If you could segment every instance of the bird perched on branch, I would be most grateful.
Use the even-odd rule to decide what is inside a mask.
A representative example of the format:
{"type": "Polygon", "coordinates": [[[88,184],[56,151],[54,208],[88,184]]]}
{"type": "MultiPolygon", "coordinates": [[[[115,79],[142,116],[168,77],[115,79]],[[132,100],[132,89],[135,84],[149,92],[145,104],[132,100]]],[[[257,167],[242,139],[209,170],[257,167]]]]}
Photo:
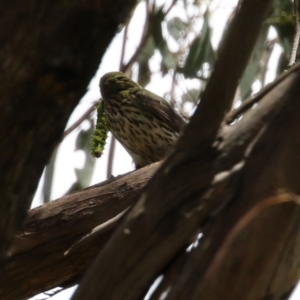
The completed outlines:
{"type": "Polygon", "coordinates": [[[137,168],[142,167],[162,159],[177,139],[182,129],[186,123],[174,110],[166,100],[143,88],[135,82],[128,78],[124,73],[118,72],[111,72],[104,75],[100,81],[100,89],[104,102],[105,114],[107,125],[109,129],[115,137],[124,147],[131,156],[137,168]]]}

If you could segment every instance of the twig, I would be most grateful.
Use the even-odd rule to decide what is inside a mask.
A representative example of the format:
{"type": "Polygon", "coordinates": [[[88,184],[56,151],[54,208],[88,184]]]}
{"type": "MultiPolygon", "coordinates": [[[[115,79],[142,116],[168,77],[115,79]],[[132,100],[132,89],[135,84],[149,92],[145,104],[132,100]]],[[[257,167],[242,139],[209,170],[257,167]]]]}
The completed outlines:
{"type": "Polygon", "coordinates": [[[111,177],[112,173],[113,163],[115,150],[116,140],[114,136],[112,134],[111,138],[110,147],[108,158],[107,171],[107,179],[109,179],[111,177]]]}
{"type": "Polygon", "coordinates": [[[177,82],[176,79],[176,75],[177,73],[175,68],[172,78],[172,82],[170,94],[171,98],[170,96],[170,103],[173,108],[174,108],[176,102],[174,98],[175,98],[175,87],[177,82]]]}
{"type": "Polygon", "coordinates": [[[298,66],[293,67],[295,68],[290,69],[286,72],[282,73],[280,76],[278,76],[276,80],[271,83],[267,85],[259,92],[254,96],[244,101],[242,105],[238,108],[229,112],[225,119],[226,124],[229,124],[239,117],[252,107],[253,105],[257,103],[268,93],[277,85],[287,77],[294,69],[300,67],[298,66]]]}
{"type": "Polygon", "coordinates": [[[171,4],[164,14],[165,17],[171,10],[174,6],[176,4],[177,0],[173,0],[171,4]]]}
{"type": "Polygon", "coordinates": [[[86,120],[91,113],[96,109],[99,102],[99,101],[95,102],[94,102],[92,106],[74,123],[66,130],[65,131],[62,136],[61,141],[64,140],[67,135],[68,135],[75,129],[85,120],[86,120]]]}
{"type": "Polygon", "coordinates": [[[298,45],[299,47],[300,29],[300,18],[299,13],[298,0],[294,0],[293,10],[294,10],[295,29],[295,33],[292,50],[289,62],[288,67],[290,67],[295,64],[297,55],[298,45]]]}
{"type": "Polygon", "coordinates": [[[124,60],[126,48],[126,44],[128,33],[128,26],[126,26],[124,30],[124,32],[122,44],[121,56],[120,61],[120,70],[123,70],[124,68],[124,60]]]}
{"type": "Polygon", "coordinates": [[[119,71],[124,72],[131,68],[133,64],[136,60],[141,51],[145,45],[151,33],[150,26],[151,11],[149,9],[147,4],[146,6],[146,14],[145,27],[142,38],[139,45],[136,50],[132,57],[130,59],[126,64],[122,64],[119,71]]]}
{"type": "MultiPolygon", "coordinates": [[[[116,141],[114,136],[112,134],[109,150],[108,160],[107,169],[107,180],[112,174],[113,164],[114,158],[116,141]]],[[[124,69],[124,60],[126,48],[126,44],[128,32],[128,25],[127,25],[124,30],[124,32],[122,44],[122,48],[121,52],[120,63],[119,67],[120,71],[124,72],[128,69],[124,69]]]]}

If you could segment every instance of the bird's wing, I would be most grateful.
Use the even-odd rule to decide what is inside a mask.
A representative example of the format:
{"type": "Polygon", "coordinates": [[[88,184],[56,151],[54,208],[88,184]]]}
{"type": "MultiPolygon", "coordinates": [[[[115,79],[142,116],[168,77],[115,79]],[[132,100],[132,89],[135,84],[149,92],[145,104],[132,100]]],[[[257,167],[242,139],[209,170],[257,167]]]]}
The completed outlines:
{"type": "Polygon", "coordinates": [[[186,123],[180,115],[179,116],[166,100],[151,92],[143,89],[144,90],[137,91],[135,95],[137,99],[137,103],[144,109],[152,114],[159,119],[164,123],[168,124],[171,128],[177,132],[180,132],[183,127],[186,123]]]}

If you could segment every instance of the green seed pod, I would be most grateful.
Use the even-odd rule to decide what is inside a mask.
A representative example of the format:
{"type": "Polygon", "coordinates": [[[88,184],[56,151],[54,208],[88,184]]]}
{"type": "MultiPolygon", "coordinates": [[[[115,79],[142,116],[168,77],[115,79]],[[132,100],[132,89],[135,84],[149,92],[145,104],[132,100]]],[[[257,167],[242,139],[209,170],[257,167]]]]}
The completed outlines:
{"type": "Polygon", "coordinates": [[[92,139],[92,147],[91,152],[92,156],[96,158],[100,158],[102,156],[107,137],[108,133],[108,128],[107,128],[105,115],[104,108],[104,102],[102,101],[101,100],[97,108],[97,120],[96,125],[92,139]]]}

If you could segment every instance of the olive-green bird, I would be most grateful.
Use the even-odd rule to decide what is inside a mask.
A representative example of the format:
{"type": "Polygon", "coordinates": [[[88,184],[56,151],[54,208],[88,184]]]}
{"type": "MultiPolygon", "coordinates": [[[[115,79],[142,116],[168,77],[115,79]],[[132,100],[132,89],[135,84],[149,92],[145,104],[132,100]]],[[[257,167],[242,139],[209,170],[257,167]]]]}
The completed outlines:
{"type": "Polygon", "coordinates": [[[186,123],[174,110],[166,100],[143,88],[135,82],[128,78],[124,73],[118,72],[111,72],[104,75],[100,81],[100,89],[104,102],[105,111],[107,126],[117,140],[121,143],[131,156],[137,168],[142,167],[162,159],[177,139],[182,129],[186,123]]]}

